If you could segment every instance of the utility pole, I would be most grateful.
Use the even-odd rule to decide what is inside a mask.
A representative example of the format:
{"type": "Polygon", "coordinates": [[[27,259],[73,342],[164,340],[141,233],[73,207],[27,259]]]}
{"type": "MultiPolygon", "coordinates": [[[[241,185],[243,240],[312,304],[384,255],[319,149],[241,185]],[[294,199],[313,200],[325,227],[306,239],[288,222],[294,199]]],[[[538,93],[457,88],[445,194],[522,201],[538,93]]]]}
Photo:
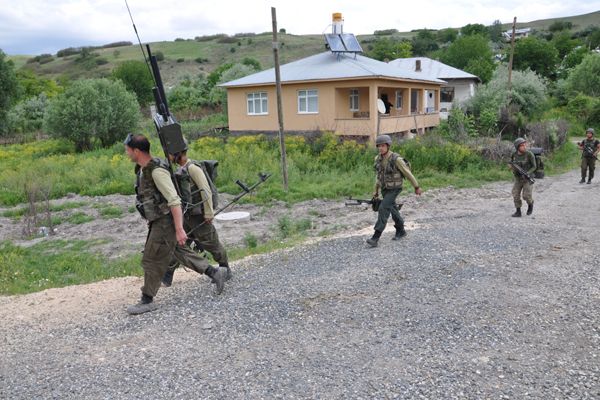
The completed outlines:
{"type": "Polygon", "coordinates": [[[513,62],[514,49],[515,37],[516,23],[517,19],[515,15],[512,27],[511,44],[511,48],[509,60],[508,71],[508,89],[509,95],[510,97],[511,89],[512,70],[513,62]]]}
{"type": "Polygon", "coordinates": [[[288,179],[286,159],[286,153],[284,136],[283,112],[282,107],[281,84],[279,58],[278,54],[279,46],[277,39],[277,31],[276,10],[274,6],[271,9],[272,18],[273,40],[272,44],[274,57],[274,64],[276,83],[277,105],[279,129],[279,136],[281,159],[282,168],[283,186],[285,191],[288,192],[288,179]]]}

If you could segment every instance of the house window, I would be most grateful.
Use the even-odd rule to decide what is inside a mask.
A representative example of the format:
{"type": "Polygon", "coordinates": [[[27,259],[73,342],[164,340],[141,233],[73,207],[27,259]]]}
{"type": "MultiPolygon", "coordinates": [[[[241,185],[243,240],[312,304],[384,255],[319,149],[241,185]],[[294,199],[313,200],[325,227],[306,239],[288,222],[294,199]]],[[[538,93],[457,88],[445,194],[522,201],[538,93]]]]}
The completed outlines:
{"type": "Polygon", "coordinates": [[[454,98],[454,87],[442,87],[440,91],[440,101],[443,102],[453,102],[454,98]]]}
{"type": "Polygon", "coordinates": [[[359,111],[359,90],[357,89],[350,89],[350,99],[349,97],[350,105],[350,111],[359,111]]]}
{"type": "Polygon", "coordinates": [[[318,113],[318,90],[298,90],[298,113],[318,113]]]}
{"type": "Polygon", "coordinates": [[[395,93],[395,108],[398,109],[402,109],[403,103],[403,91],[401,90],[397,90],[395,93]]]}
{"type": "Polygon", "coordinates": [[[267,92],[257,92],[253,93],[247,93],[247,115],[264,115],[268,114],[268,109],[267,92]]]}

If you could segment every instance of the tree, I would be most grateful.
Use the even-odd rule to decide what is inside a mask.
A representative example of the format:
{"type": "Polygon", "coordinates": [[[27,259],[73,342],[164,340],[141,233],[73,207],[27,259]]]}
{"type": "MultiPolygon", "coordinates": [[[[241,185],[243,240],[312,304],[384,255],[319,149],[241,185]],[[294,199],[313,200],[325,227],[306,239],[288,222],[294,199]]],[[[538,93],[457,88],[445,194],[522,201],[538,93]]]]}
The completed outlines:
{"type": "Polygon", "coordinates": [[[154,82],[146,63],[138,60],[130,60],[122,63],[112,71],[112,76],[116,79],[122,80],[127,90],[134,93],[140,106],[144,107],[153,100],[152,88],[154,87],[154,82]]]}
{"type": "Polygon", "coordinates": [[[440,61],[456,68],[461,69],[478,76],[484,83],[488,82],[492,75],[494,69],[493,56],[487,38],[480,35],[472,35],[470,36],[461,36],[445,50],[440,53],[440,61]]]}
{"type": "Polygon", "coordinates": [[[462,27],[460,31],[462,36],[479,35],[486,37],[490,34],[489,33],[488,28],[482,24],[468,24],[463,27],[462,27]]]}
{"type": "Polygon", "coordinates": [[[515,107],[517,111],[522,113],[527,116],[531,116],[540,111],[546,100],[546,85],[542,79],[532,71],[513,71],[512,74],[510,96],[508,90],[508,68],[505,64],[494,71],[492,79],[486,84],[480,87],[475,94],[467,103],[467,109],[479,117],[485,110],[493,110],[498,113],[501,109],[506,109],[511,105],[515,107]]]}
{"type": "MultiPolygon", "coordinates": [[[[246,64],[235,64],[230,68],[223,72],[220,79],[220,83],[228,82],[233,80],[238,79],[256,72],[258,71],[251,66],[246,64]]],[[[227,106],[227,93],[225,88],[221,87],[215,85],[212,89],[209,95],[209,98],[212,104],[220,106],[225,110],[227,106]]]]}
{"type": "Polygon", "coordinates": [[[8,134],[7,112],[8,108],[15,102],[16,97],[18,94],[18,86],[16,76],[15,76],[13,63],[9,60],[5,60],[5,53],[0,49],[0,135],[8,134]]]}
{"type": "Polygon", "coordinates": [[[596,53],[590,53],[585,57],[581,63],[572,70],[567,79],[567,90],[573,95],[578,92],[592,97],[596,97],[600,96],[600,54],[596,53]]]}
{"type": "Polygon", "coordinates": [[[453,42],[457,39],[459,31],[457,29],[451,28],[444,28],[446,29],[442,29],[437,32],[437,41],[441,42],[442,43],[449,43],[453,42]]]}
{"type": "Polygon", "coordinates": [[[515,45],[513,59],[513,67],[518,70],[523,70],[530,69],[545,77],[554,78],[556,67],[558,63],[558,51],[550,42],[531,36],[518,40],[515,45]]]}
{"type": "Polygon", "coordinates": [[[412,51],[415,56],[425,56],[430,53],[439,49],[439,46],[435,40],[436,36],[432,30],[424,29],[417,31],[417,35],[412,39],[412,51]]]}
{"type": "Polygon", "coordinates": [[[565,56],[569,53],[575,48],[583,44],[581,40],[577,39],[572,39],[571,34],[567,31],[560,31],[553,36],[552,43],[557,50],[558,54],[559,60],[563,60],[565,56]]]}
{"type": "Polygon", "coordinates": [[[136,128],[139,120],[139,108],[134,95],[126,90],[124,84],[120,81],[113,81],[106,79],[89,79],[74,82],[66,91],[53,99],[48,106],[44,119],[44,129],[53,136],[66,138],[75,144],[77,151],[91,150],[96,143],[106,148],[119,141],[128,133],[136,128]]]}
{"type": "Polygon", "coordinates": [[[492,25],[488,27],[488,30],[491,41],[495,43],[501,42],[503,39],[503,30],[501,22],[499,20],[495,20],[492,25]]]}
{"type": "Polygon", "coordinates": [[[58,85],[57,82],[51,79],[42,78],[35,75],[32,71],[26,69],[22,69],[16,72],[16,75],[18,83],[22,89],[20,96],[21,99],[27,99],[38,96],[43,93],[48,97],[54,97],[64,89],[58,85]]]}
{"type": "Polygon", "coordinates": [[[410,42],[406,41],[399,41],[385,37],[376,39],[373,45],[373,48],[369,54],[369,56],[380,61],[411,57],[412,53],[412,47],[410,42]]]}

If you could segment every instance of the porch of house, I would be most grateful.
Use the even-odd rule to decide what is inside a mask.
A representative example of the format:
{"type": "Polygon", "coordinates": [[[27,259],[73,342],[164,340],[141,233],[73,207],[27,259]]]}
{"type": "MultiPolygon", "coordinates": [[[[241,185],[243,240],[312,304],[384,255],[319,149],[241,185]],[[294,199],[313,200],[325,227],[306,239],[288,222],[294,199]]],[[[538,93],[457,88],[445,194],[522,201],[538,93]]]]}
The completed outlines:
{"type": "Polygon", "coordinates": [[[414,132],[422,133],[427,129],[439,125],[440,120],[439,107],[440,103],[439,94],[439,88],[396,86],[366,86],[353,88],[343,87],[335,88],[335,130],[336,134],[347,136],[369,136],[373,138],[379,134],[389,134],[414,132]],[[377,107],[378,99],[381,99],[385,107],[384,113],[380,113],[377,107]]]}

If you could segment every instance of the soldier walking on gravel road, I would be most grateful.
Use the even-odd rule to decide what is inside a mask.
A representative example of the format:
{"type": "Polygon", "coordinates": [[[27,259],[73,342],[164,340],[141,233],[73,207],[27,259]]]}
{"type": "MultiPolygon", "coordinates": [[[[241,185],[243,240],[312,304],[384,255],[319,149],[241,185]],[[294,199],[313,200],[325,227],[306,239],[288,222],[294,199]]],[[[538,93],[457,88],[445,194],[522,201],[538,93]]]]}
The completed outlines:
{"type": "Polygon", "coordinates": [[[208,275],[217,286],[217,295],[223,290],[227,272],[225,268],[214,268],[201,256],[185,246],[187,235],[184,229],[181,205],[181,201],[173,184],[166,162],[150,154],[150,143],[145,136],[129,134],[124,142],[127,155],[132,162],[136,163],[136,206],[142,217],[148,221],[148,234],[141,263],[144,271],[144,284],[141,289],[142,293],[141,300],[127,309],[128,314],[139,314],[155,310],[157,306],[152,302],[159,289],[161,280],[173,256],[177,257],[181,263],[197,272],[208,275]]]}
{"type": "Polygon", "coordinates": [[[378,210],[378,218],[374,228],[374,235],[366,241],[372,247],[376,247],[383,231],[391,214],[396,230],[393,240],[397,240],[406,235],[404,221],[395,205],[396,198],[401,192],[404,178],[408,179],[414,188],[416,194],[420,195],[422,191],[405,160],[396,153],[390,151],[392,141],[390,136],[386,135],[381,135],[376,138],[376,145],[379,153],[375,158],[376,183],[373,197],[378,199],[380,188],[381,190],[382,200],[378,210]]]}

